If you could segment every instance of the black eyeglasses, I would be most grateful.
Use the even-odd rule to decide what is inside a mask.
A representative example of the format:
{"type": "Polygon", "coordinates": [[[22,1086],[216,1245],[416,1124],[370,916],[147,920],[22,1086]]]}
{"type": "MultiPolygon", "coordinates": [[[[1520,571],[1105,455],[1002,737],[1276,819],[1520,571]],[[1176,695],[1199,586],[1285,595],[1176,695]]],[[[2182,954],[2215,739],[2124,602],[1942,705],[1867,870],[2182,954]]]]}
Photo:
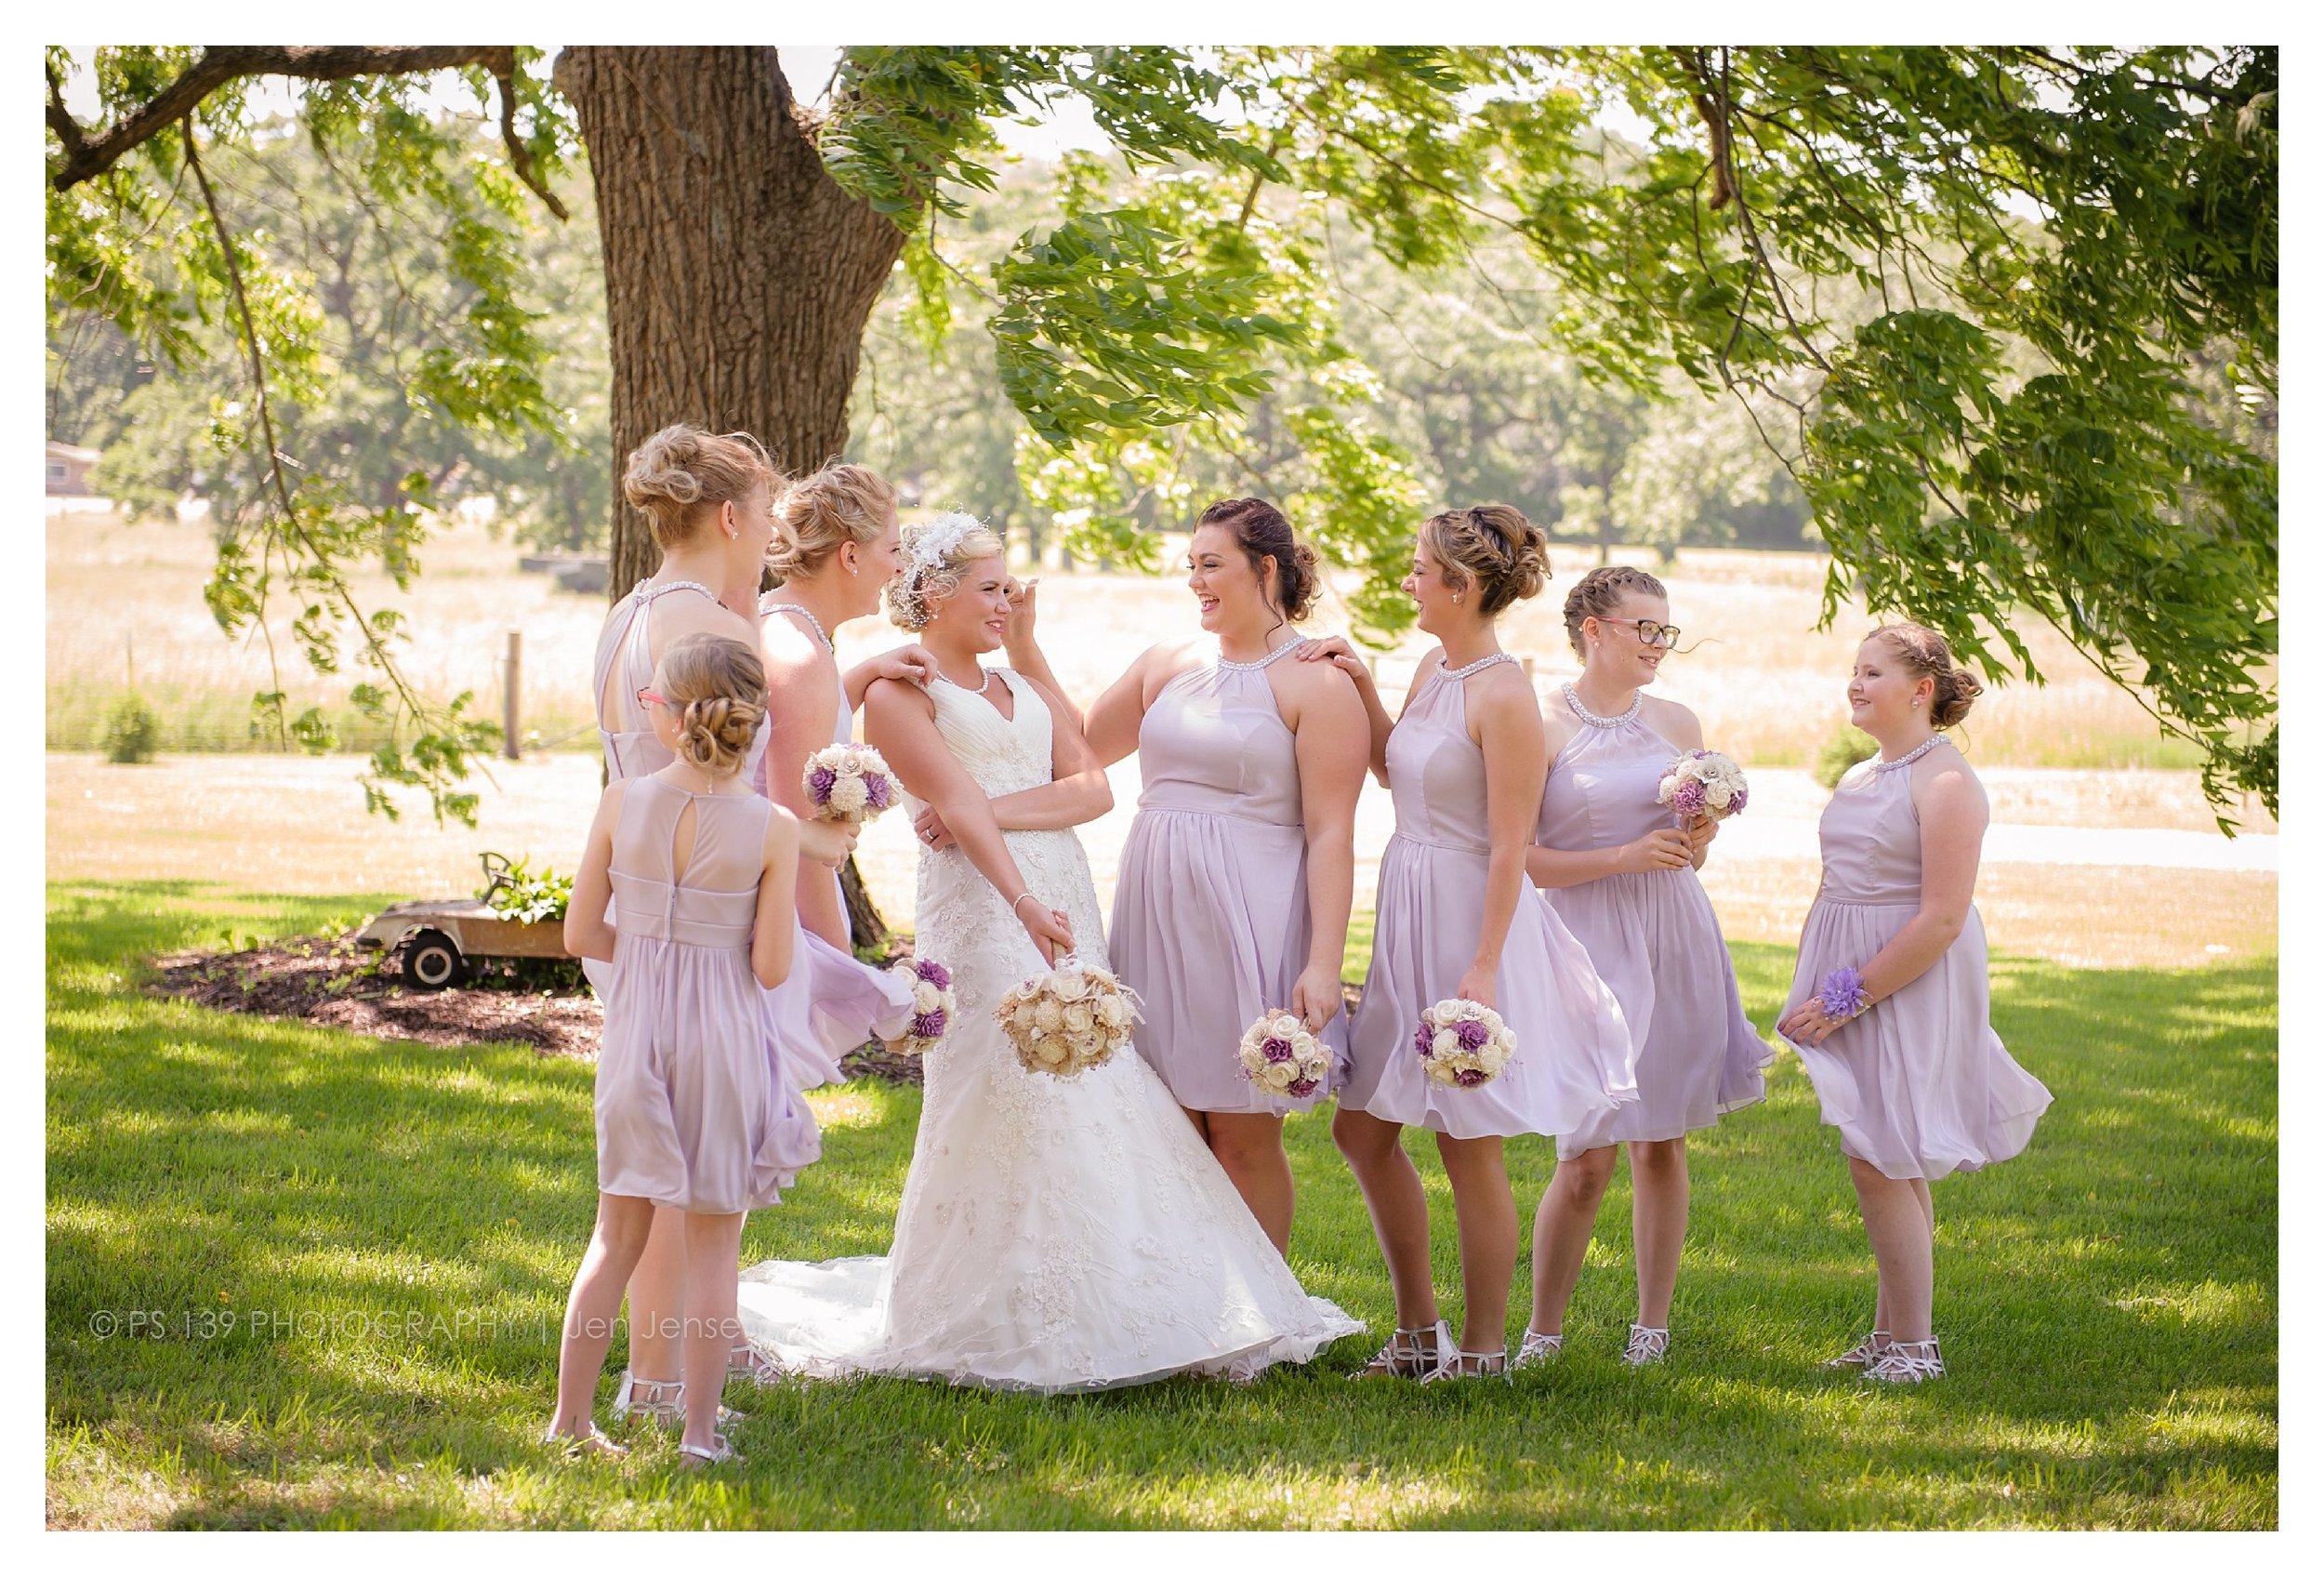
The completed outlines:
{"type": "Polygon", "coordinates": [[[1601,624],[1633,626],[1642,643],[1652,645],[1675,646],[1682,632],[1680,628],[1644,618],[1631,619],[1599,617],[1601,624]]]}

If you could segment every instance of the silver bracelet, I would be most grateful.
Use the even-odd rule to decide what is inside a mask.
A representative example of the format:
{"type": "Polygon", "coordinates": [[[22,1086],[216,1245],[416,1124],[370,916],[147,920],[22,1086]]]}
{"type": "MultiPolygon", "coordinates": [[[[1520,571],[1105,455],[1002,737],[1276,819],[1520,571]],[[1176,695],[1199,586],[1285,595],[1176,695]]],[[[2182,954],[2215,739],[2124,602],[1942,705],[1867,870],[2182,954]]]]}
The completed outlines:
{"type": "Polygon", "coordinates": [[[1027,898],[1037,897],[1033,892],[1027,891],[1011,902],[1012,912],[1027,898]]]}

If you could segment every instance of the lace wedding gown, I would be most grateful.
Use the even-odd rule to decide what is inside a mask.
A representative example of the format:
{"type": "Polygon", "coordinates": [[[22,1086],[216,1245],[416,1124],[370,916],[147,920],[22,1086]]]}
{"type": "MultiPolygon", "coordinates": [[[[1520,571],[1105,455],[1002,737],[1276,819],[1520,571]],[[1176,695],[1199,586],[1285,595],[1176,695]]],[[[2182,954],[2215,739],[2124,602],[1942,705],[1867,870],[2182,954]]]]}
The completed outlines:
{"type": "MultiPolygon", "coordinates": [[[[1362,1324],[1301,1289],[1157,1076],[1132,1052],[1069,1080],[1023,1071],[990,1010],[1003,992],[1046,967],[1006,901],[957,847],[918,855],[918,948],[951,968],[959,1007],[951,1035],[925,1058],[923,1108],[890,1256],[759,1264],[743,1271],[738,1310],[752,1346],[780,1369],[818,1376],[884,1372],[991,1387],[1064,1393],[1134,1385],[1186,1371],[1245,1377],[1275,1361],[1303,1362],[1362,1324]]],[[[940,735],[987,795],[999,796],[1050,781],[1050,714],[1031,683],[1002,669],[1015,715],[1006,720],[987,699],[939,679],[930,686],[940,735]]],[[[1102,921],[1085,854],[1070,830],[1005,833],[1020,872],[1039,901],[1067,913],[1083,959],[1103,961],[1102,921]]]]}

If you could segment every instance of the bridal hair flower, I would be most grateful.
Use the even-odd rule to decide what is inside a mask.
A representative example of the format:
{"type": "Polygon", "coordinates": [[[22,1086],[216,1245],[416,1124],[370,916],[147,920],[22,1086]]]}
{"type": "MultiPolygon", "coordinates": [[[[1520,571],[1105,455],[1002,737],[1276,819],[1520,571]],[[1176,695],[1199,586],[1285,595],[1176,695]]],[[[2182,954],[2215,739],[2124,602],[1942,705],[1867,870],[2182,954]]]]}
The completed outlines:
{"type": "Polygon", "coordinates": [[[905,1054],[922,1055],[938,1044],[947,1031],[957,1004],[950,970],[933,959],[917,957],[897,961],[888,972],[903,981],[912,993],[913,1014],[905,1033],[892,1043],[905,1054]]]}
{"type": "Polygon", "coordinates": [[[1670,806],[1684,822],[1707,814],[1720,821],[1743,811],[1748,802],[1748,785],[1741,768],[1730,758],[1717,751],[1692,749],[1684,752],[1670,763],[1657,787],[1657,802],[1670,806]]]}
{"type": "Polygon", "coordinates": [[[1489,1082],[1502,1072],[1516,1049],[1515,1036],[1497,1012],[1472,1000],[1458,998],[1440,1001],[1424,1012],[1414,1037],[1414,1046],[1428,1077],[1437,1083],[1459,1089],[1473,1089],[1489,1082]]]}
{"type": "Polygon", "coordinates": [[[1237,1053],[1243,1078],[1268,1095],[1303,1098],[1322,1089],[1331,1068],[1331,1054],[1304,1026],[1300,1018],[1287,1012],[1269,1010],[1251,1025],[1241,1040],[1237,1053]]]}
{"type": "Polygon", "coordinates": [[[1048,974],[1032,977],[1004,994],[994,1013],[1015,1049],[1020,1062],[1029,1071],[1067,1079],[1104,1063],[1130,1042],[1131,1026],[1138,1018],[1136,995],[1109,971],[1067,953],[1048,974]]]}
{"type": "Polygon", "coordinates": [[[905,546],[905,563],[890,597],[892,615],[899,625],[915,630],[925,627],[931,616],[926,598],[926,583],[931,576],[941,574],[955,552],[971,534],[989,529],[973,516],[962,511],[945,511],[913,533],[905,546]]]}
{"type": "Polygon", "coordinates": [[[818,819],[845,823],[863,823],[875,818],[897,802],[899,788],[881,754],[867,746],[835,744],[815,751],[807,760],[802,774],[802,788],[818,819]]]}

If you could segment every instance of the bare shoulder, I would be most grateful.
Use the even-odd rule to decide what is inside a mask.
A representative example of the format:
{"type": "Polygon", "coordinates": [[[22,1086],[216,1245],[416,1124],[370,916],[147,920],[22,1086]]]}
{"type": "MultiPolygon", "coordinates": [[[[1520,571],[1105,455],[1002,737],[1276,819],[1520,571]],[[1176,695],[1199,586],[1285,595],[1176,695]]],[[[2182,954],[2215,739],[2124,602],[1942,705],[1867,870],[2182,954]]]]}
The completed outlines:
{"type": "Polygon", "coordinates": [[[1704,749],[1704,736],[1699,720],[1690,709],[1675,701],[1649,695],[1642,697],[1641,720],[1657,733],[1683,749],[1704,749]]]}
{"type": "Polygon", "coordinates": [[[734,639],[755,647],[759,645],[759,631],[726,605],[706,596],[682,594],[659,596],[651,606],[657,647],[666,646],[669,640],[684,633],[709,633],[734,639]]]}
{"type": "Polygon", "coordinates": [[[771,671],[796,674],[825,669],[837,671],[836,656],[786,616],[772,613],[761,619],[758,640],[763,662],[771,671]]]}
{"type": "Polygon", "coordinates": [[[1540,705],[1531,682],[1517,663],[1496,663],[1462,681],[1465,690],[1465,704],[1475,714],[1499,720],[1526,719],[1538,729],[1542,726],[1540,705]]]}
{"type": "Polygon", "coordinates": [[[1200,666],[1206,656],[1201,641],[1191,638],[1159,643],[1144,649],[1130,670],[1139,676],[1143,692],[1149,699],[1163,686],[1182,674],[1200,666]]]}
{"type": "Polygon", "coordinates": [[[1911,765],[1911,788],[1915,804],[1924,816],[1933,814],[1964,816],[1982,826],[1989,819],[1989,802],[1980,778],[1963,755],[1948,741],[1911,765]]]}
{"type": "Polygon", "coordinates": [[[881,677],[873,680],[865,692],[864,703],[866,718],[898,719],[905,716],[934,717],[934,704],[923,688],[906,680],[881,677]]]}

